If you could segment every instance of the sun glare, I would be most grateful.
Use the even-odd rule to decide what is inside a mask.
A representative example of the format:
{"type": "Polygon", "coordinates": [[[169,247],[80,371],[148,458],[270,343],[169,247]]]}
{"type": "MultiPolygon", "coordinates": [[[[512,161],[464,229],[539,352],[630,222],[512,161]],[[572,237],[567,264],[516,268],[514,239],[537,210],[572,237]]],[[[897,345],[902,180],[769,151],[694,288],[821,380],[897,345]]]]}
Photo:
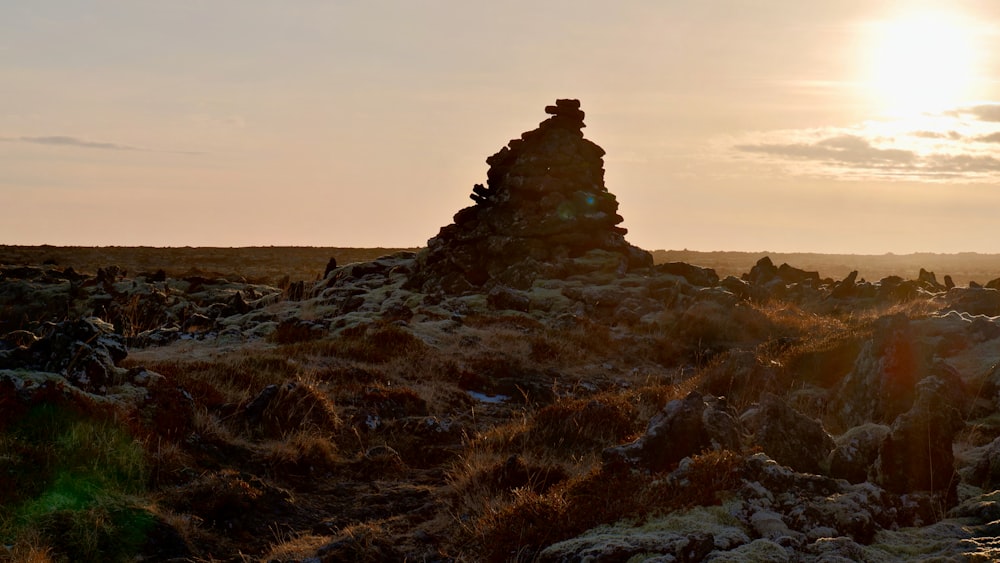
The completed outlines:
{"type": "Polygon", "coordinates": [[[876,23],[871,26],[868,44],[862,55],[865,59],[866,77],[864,84],[867,94],[882,113],[895,116],[904,116],[954,107],[974,96],[974,85],[978,69],[975,24],[956,14],[934,12],[907,15],[876,23]]]}

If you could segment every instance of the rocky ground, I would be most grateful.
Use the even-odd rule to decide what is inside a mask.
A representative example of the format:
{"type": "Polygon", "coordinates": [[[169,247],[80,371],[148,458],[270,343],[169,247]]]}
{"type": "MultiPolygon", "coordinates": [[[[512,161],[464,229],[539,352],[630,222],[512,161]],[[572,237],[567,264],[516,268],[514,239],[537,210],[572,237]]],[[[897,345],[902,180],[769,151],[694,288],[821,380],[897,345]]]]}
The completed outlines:
{"type": "Polygon", "coordinates": [[[490,158],[490,185],[473,188],[474,202],[420,252],[400,251],[371,260],[311,265],[320,275],[270,284],[224,271],[193,273],[181,264],[152,265],[143,273],[108,264],[93,272],[56,264],[4,263],[0,269],[0,555],[11,561],[688,561],[992,561],[1000,552],[1000,279],[977,279],[959,286],[930,272],[866,281],[854,273],[835,279],[764,258],[736,277],[685,262],[660,262],[625,242],[614,200],[603,185],[602,150],[582,138],[580,105],[564,99],[548,109],[549,119],[490,158]]]}

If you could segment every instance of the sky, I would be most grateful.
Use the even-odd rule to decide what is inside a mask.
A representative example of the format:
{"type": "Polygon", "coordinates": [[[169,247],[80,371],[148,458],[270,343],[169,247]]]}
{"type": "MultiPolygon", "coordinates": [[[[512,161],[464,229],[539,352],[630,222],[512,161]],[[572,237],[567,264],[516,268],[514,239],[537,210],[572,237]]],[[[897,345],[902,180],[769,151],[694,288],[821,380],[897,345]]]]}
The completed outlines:
{"type": "Polygon", "coordinates": [[[0,244],[53,245],[420,247],[466,205],[473,185],[486,181],[486,158],[546,118],[543,108],[558,98],[579,98],[587,115],[585,136],[605,148],[606,185],[617,197],[630,243],[649,249],[849,253],[1000,252],[1000,4],[994,1],[782,0],[623,1],[333,0],[31,0],[0,0],[0,244]]]}

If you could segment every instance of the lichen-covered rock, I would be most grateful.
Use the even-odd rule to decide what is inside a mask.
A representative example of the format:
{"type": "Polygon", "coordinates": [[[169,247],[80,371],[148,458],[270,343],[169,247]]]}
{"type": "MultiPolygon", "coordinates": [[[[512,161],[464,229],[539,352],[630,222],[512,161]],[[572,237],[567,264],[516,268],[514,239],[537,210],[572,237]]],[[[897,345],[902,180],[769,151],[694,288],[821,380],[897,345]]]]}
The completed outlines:
{"type": "Polygon", "coordinates": [[[1000,488],[1000,437],[990,443],[977,449],[972,461],[972,467],[963,472],[963,481],[987,490],[995,490],[1000,488]]]}
{"type": "Polygon", "coordinates": [[[531,302],[530,298],[527,294],[501,285],[496,285],[487,293],[487,302],[493,308],[499,310],[510,310],[524,312],[528,312],[531,302]]]}
{"type": "Polygon", "coordinates": [[[542,550],[537,561],[556,563],[581,563],[591,561],[627,561],[639,555],[645,560],[661,557],[663,561],[703,561],[712,552],[725,552],[751,542],[741,523],[728,512],[725,507],[697,507],[686,511],[678,511],[665,516],[654,518],[639,526],[623,523],[597,527],[575,538],[556,543],[542,550]]]}
{"type": "Polygon", "coordinates": [[[118,365],[127,355],[124,339],[114,331],[112,326],[98,318],[87,318],[48,324],[41,329],[42,335],[35,339],[23,339],[26,345],[0,352],[0,369],[29,369],[61,374],[71,384],[87,392],[104,393],[111,386],[121,382],[124,372],[118,365]]]}

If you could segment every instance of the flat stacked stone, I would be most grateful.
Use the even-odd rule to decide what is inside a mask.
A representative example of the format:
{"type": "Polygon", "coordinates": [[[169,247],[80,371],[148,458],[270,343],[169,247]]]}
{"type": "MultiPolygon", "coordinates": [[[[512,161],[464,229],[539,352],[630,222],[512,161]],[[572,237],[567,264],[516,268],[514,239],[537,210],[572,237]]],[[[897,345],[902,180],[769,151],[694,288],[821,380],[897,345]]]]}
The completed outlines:
{"type": "Polygon", "coordinates": [[[471,196],[476,205],[460,210],[454,217],[454,223],[442,228],[418,257],[418,265],[409,285],[427,292],[459,293],[499,285],[525,289],[537,279],[550,279],[585,273],[589,270],[612,270],[622,274],[629,269],[652,266],[652,255],[625,242],[626,229],[617,226],[624,220],[618,213],[618,201],[604,186],[603,149],[583,136],[584,116],[579,100],[561,99],[544,109],[550,116],[534,130],[522,134],[486,160],[489,167],[486,185],[475,184],[471,196]]]}

